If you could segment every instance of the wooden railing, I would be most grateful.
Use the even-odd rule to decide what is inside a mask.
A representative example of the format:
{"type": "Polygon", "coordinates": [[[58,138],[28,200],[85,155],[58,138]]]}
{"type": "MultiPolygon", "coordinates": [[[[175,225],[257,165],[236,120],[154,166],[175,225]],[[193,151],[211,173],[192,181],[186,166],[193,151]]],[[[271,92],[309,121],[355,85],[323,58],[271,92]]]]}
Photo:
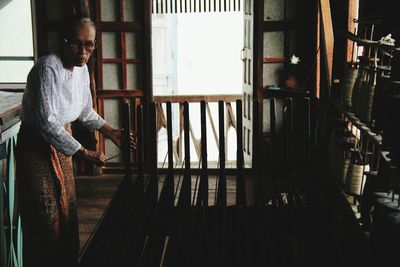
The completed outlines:
{"type": "MultiPolygon", "coordinates": [[[[226,156],[228,152],[228,133],[231,128],[235,129],[236,132],[237,127],[236,122],[237,120],[236,113],[232,107],[232,102],[242,98],[242,95],[238,95],[233,95],[184,95],[162,96],[155,96],[154,101],[156,104],[156,109],[157,133],[159,133],[162,128],[167,129],[166,108],[165,103],[177,104],[179,105],[178,114],[172,121],[178,121],[178,135],[174,137],[172,148],[176,164],[183,162],[183,145],[184,119],[184,102],[190,103],[205,103],[205,108],[207,116],[207,119],[210,123],[213,139],[217,150],[219,150],[221,133],[216,132],[218,127],[215,122],[215,116],[218,118],[219,114],[213,115],[210,107],[210,103],[219,103],[225,106],[224,119],[226,123],[224,134],[224,148],[226,156]]],[[[201,157],[201,142],[200,137],[193,129],[192,123],[189,119],[189,130],[191,139],[194,146],[198,162],[201,157]]],[[[219,107],[219,111],[223,108],[219,107]]]]}

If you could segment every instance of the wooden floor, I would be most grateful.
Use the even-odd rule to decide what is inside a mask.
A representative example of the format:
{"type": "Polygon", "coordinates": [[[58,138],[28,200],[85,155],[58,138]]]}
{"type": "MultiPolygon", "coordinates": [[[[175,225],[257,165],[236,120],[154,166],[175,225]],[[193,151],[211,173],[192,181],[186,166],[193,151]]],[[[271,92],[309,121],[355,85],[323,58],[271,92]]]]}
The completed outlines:
{"type": "MultiPolygon", "coordinates": [[[[78,213],[80,236],[80,245],[81,249],[84,247],[90,236],[106,209],[109,203],[116,191],[123,177],[122,175],[116,175],[105,174],[98,176],[76,176],[76,185],[78,208],[78,213]]],[[[227,206],[236,205],[236,176],[227,176],[227,206]]],[[[209,175],[209,205],[211,206],[215,205],[216,198],[217,182],[218,176],[214,175],[209,175]]],[[[254,180],[247,178],[246,181],[246,191],[248,205],[254,204],[254,180]]],[[[178,197],[182,180],[182,176],[176,174],[175,179],[175,185],[179,185],[175,189],[176,194],[178,197]]],[[[198,176],[192,176],[192,196],[195,195],[198,183],[196,187],[196,180],[198,180],[198,176]]],[[[164,178],[162,175],[159,179],[159,191],[160,193],[163,184],[164,178]]]]}
{"type": "Polygon", "coordinates": [[[102,216],[122,179],[123,175],[108,175],[94,176],[80,176],[76,177],[76,187],[78,207],[78,213],[80,241],[80,247],[83,248],[95,228],[97,223],[102,216]]]}

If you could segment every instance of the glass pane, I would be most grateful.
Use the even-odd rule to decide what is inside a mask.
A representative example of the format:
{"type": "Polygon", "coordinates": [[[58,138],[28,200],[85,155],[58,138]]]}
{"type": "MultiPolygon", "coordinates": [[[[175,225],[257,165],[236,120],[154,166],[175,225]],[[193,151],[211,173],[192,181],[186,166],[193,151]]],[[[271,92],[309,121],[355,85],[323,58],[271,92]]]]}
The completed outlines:
{"type": "Polygon", "coordinates": [[[122,87],[122,82],[121,76],[122,78],[121,71],[121,66],[120,64],[110,63],[104,63],[103,66],[103,89],[121,89],[122,87]]]}
{"type": "Polygon", "coordinates": [[[103,32],[102,35],[102,48],[103,58],[119,58],[121,57],[120,48],[120,37],[118,33],[114,32],[103,32]]]}
{"type": "Polygon", "coordinates": [[[247,46],[250,50],[252,47],[252,39],[251,39],[253,35],[252,34],[252,25],[250,20],[248,20],[247,23],[247,38],[248,38],[247,42],[248,46],[247,46]]]}
{"type": "Polygon", "coordinates": [[[33,61],[4,61],[0,60],[0,83],[25,83],[27,79],[27,76],[34,63],[33,61]]]}
{"type": "Polygon", "coordinates": [[[251,13],[251,3],[252,5],[251,1],[253,0],[244,0],[245,2],[245,13],[246,15],[250,15],[251,13]]]}
{"type": "Polygon", "coordinates": [[[280,86],[282,77],[283,77],[284,65],[283,63],[270,63],[268,64],[264,64],[263,67],[263,86],[280,86]]]}
{"type": "Polygon", "coordinates": [[[63,13],[64,1],[62,0],[47,0],[46,3],[46,11],[47,19],[50,20],[62,20],[63,18],[63,13]]]}
{"type": "MultiPolygon", "coordinates": [[[[104,99],[104,118],[113,128],[117,128],[117,129],[121,128],[120,109],[120,102],[119,100],[111,99],[110,100],[106,99],[105,101],[104,99]]],[[[110,157],[117,154],[121,151],[110,139],[106,139],[105,142],[105,154],[109,157],[110,157]]],[[[121,156],[114,159],[112,159],[108,162],[122,162],[122,154],[121,156]]]]}
{"type": "Polygon", "coordinates": [[[263,51],[263,56],[267,58],[274,57],[278,57],[283,58],[284,56],[284,32],[265,32],[264,35],[264,40],[263,44],[264,48],[263,51]]]}
{"type": "Polygon", "coordinates": [[[48,34],[48,48],[49,52],[53,52],[57,50],[59,47],[58,32],[54,31],[49,31],[48,34]]]}
{"type": "Polygon", "coordinates": [[[244,29],[243,27],[244,35],[243,39],[244,43],[244,48],[247,48],[248,47],[247,42],[248,38],[247,37],[248,33],[247,32],[247,20],[245,20],[243,25],[244,29]]]}
{"type": "Polygon", "coordinates": [[[119,1],[101,0],[101,21],[119,21],[119,1]]]}
{"type": "Polygon", "coordinates": [[[288,32],[289,39],[289,51],[288,56],[291,57],[294,53],[297,56],[299,56],[298,49],[297,51],[296,38],[296,31],[292,31],[294,30],[288,32]]]}
{"type": "Polygon", "coordinates": [[[141,81],[140,77],[143,76],[140,74],[141,70],[141,65],[139,64],[134,64],[130,63],[132,64],[127,64],[127,89],[131,89],[129,90],[136,89],[142,89],[141,86],[141,81]]]}
{"type": "Polygon", "coordinates": [[[30,0],[14,0],[5,5],[0,1],[2,8],[0,8],[0,34],[3,38],[0,42],[0,56],[33,56],[33,47],[32,28],[31,9],[30,0]],[[4,38],[4,37],[6,37],[6,42],[4,38]]]}
{"type": "Polygon", "coordinates": [[[138,0],[125,0],[124,3],[124,21],[133,21],[137,20],[136,15],[137,3],[136,1],[138,0]]]}
{"type": "Polygon", "coordinates": [[[141,51],[139,46],[140,40],[140,35],[137,33],[126,32],[126,56],[128,58],[140,58],[141,54],[141,51]]]}
{"type": "Polygon", "coordinates": [[[264,21],[275,21],[284,20],[285,18],[284,10],[285,4],[285,0],[264,0],[264,21]]]}

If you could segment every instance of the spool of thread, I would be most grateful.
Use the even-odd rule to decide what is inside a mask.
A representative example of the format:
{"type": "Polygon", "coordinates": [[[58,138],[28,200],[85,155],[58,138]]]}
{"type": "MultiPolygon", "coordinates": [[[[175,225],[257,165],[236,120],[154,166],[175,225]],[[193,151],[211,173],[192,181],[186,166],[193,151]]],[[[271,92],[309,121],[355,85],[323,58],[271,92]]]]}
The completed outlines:
{"type": "Polygon", "coordinates": [[[359,106],[358,108],[359,103],[360,93],[362,87],[363,87],[367,80],[368,72],[366,68],[367,67],[361,67],[358,72],[358,75],[356,79],[352,93],[352,101],[351,99],[352,104],[351,109],[355,114],[358,118],[359,110],[359,106]]]}
{"type": "Polygon", "coordinates": [[[354,195],[358,196],[361,194],[365,184],[366,179],[366,175],[364,175],[364,171],[369,171],[369,165],[365,165],[353,163],[350,162],[350,163],[347,170],[345,192],[350,195],[354,195]]]}
{"type": "Polygon", "coordinates": [[[373,69],[372,69],[368,71],[368,72],[365,83],[364,82],[363,86],[360,91],[359,97],[358,108],[359,112],[358,116],[362,122],[369,124],[371,123],[372,115],[372,107],[375,93],[376,83],[377,71],[373,69]]]}
{"type": "Polygon", "coordinates": [[[344,75],[342,82],[342,98],[341,100],[344,105],[351,108],[352,102],[352,96],[354,85],[355,85],[358,74],[358,69],[354,68],[347,68],[344,75]]]}
{"type": "Polygon", "coordinates": [[[343,186],[345,185],[348,171],[350,164],[350,154],[348,151],[344,151],[344,153],[342,153],[342,158],[340,162],[339,163],[340,165],[338,169],[339,170],[339,174],[338,177],[341,184],[343,186]]]}
{"type": "Polygon", "coordinates": [[[374,126],[375,124],[374,130],[379,131],[383,130],[385,117],[385,109],[387,104],[385,101],[386,87],[389,81],[390,77],[388,76],[381,76],[377,77],[377,82],[376,84],[372,107],[372,121],[373,119],[375,121],[374,126]]]}
{"type": "Polygon", "coordinates": [[[349,166],[347,170],[345,182],[345,193],[351,195],[359,196],[362,192],[365,184],[366,179],[366,175],[363,173],[369,171],[369,165],[364,165],[360,163],[359,155],[359,151],[356,149],[351,149],[351,157],[349,166]]]}
{"type": "Polygon", "coordinates": [[[364,117],[365,109],[366,97],[367,99],[366,95],[369,90],[369,85],[367,81],[361,81],[360,84],[356,97],[357,99],[355,103],[355,108],[354,110],[357,118],[358,118],[364,122],[365,121],[363,117],[364,117]]]}
{"type": "Polygon", "coordinates": [[[331,136],[329,143],[330,166],[330,168],[331,178],[335,181],[337,181],[337,184],[342,188],[344,185],[344,183],[348,167],[350,163],[350,154],[347,150],[343,150],[342,146],[339,146],[336,134],[334,132],[331,136]]]}

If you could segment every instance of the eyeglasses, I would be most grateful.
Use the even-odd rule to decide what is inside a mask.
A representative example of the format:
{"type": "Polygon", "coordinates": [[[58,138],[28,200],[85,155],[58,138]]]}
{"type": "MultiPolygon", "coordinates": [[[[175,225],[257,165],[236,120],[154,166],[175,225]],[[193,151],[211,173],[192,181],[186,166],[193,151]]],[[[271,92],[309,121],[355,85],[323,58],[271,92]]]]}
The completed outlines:
{"type": "Polygon", "coordinates": [[[64,42],[69,45],[72,49],[77,50],[81,47],[83,47],[86,51],[91,52],[96,48],[96,42],[94,41],[81,42],[81,41],[76,39],[72,40],[70,40],[64,39],[64,42]]]}

